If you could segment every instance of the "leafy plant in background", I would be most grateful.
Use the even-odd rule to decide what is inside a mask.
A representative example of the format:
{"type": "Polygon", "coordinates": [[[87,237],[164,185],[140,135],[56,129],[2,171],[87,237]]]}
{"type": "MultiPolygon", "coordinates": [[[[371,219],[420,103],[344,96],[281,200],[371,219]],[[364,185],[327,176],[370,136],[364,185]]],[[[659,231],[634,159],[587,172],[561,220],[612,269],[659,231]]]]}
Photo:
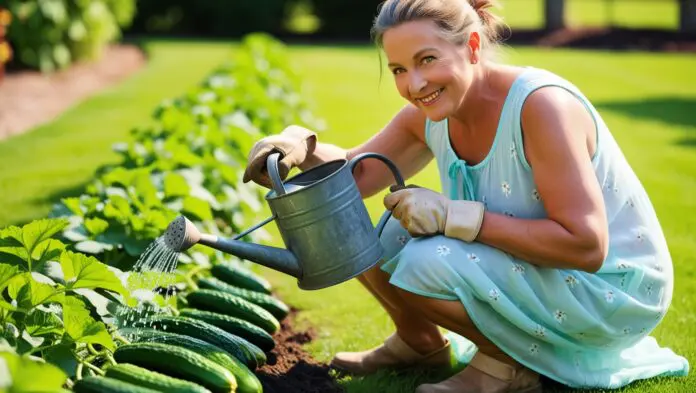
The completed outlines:
{"type": "Polygon", "coordinates": [[[17,59],[22,65],[48,72],[65,67],[74,62],[82,60],[93,60],[100,57],[106,45],[120,38],[122,29],[130,24],[135,13],[135,0],[0,0],[0,6],[6,7],[15,17],[15,21],[8,29],[8,38],[17,53],[17,59]]]}
{"type": "Polygon", "coordinates": [[[2,79],[2,75],[4,68],[5,64],[12,60],[13,53],[12,49],[9,44],[6,40],[6,31],[12,20],[12,16],[9,10],[0,7],[0,80],[2,79]]]}
{"type": "MultiPolygon", "coordinates": [[[[117,144],[114,149],[123,157],[120,163],[99,168],[95,179],[82,196],[65,199],[52,210],[51,217],[69,217],[70,224],[63,233],[63,238],[74,245],[75,250],[96,256],[106,263],[124,270],[130,269],[148,245],[165,231],[169,223],[179,214],[184,214],[205,232],[228,237],[252,225],[251,219],[261,208],[262,191],[255,185],[241,183],[241,177],[247,152],[259,137],[279,130],[291,123],[306,125],[321,130],[322,124],[313,118],[306,102],[300,99],[298,79],[289,67],[283,45],[268,35],[254,34],[244,38],[240,49],[232,60],[212,72],[199,87],[180,97],[164,102],[154,110],[155,126],[133,129],[132,141],[117,144]]],[[[224,257],[204,247],[195,247],[180,256],[183,263],[195,261],[199,265],[210,265],[224,257]]],[[[262,229],[248,235],[253,242],[263,241],[265,234],[262,229]]],[[[235,259],[227,255],[223,259],[235,259]]]]}
{"type": "MultiPolygon", "coordinates": [[[[216,265],[222,266],[243,282],[263,286],[264,293],[254,293],[254,287],[235,293],[287,315],[288,307],[270,297],[270,283],[238,268],[245,263],[237,258],[198,245],[179,255],[179,264],[173,274],[129,271],[147,246],[160,235],[177,215],[184,214],[206,233],[231,236],[252,223],[246,221],[261,205],[261,190],[253,184],[244,184],[240,181],[245,154],[255,139],[291,122],[317,127],[305,103],[299,99],[297,82],[282,56],[282,46],[269,36],[254,35],[247,38],[234,61],[215,70],[198,88],[183,96],[163,103],[154,111],[155,127],[133,130],[132,140],[115,146],[122,158],[121,163],[100,168],[81,196],[64,199],[54,207],[49,218],[34,221],[22,227],[13,226],[0,230],[0,373],[9,369],[10,379],[0,378],[0,390],[62,391],[88,376],[104,375],[109,366],[116,363],[114,349],[127,340],[119,335],[118,328],[153,313],[177,313],[176,308],[188,301],[179,294],[197,290],[200,279],[211,275],[216,265]],[[41,381],[32,381],[26,370],[43,373],[41,381]]],[[[252,241],[261,241],[264,233],[260,230],[249,235],[252,241]]]]}

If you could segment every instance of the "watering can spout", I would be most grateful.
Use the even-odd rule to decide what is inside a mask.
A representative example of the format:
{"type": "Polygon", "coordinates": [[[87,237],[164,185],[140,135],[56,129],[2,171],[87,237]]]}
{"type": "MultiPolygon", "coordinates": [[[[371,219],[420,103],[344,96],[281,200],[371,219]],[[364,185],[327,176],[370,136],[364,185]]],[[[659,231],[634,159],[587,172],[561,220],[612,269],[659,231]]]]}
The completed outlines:
{"type": "Polygon", "coordinates": [[[250,243],[238,240],[234,240],[208,235],[202,235],[199,243],[236,256],[292,276],[299,279],[303,273],[299,262],[295,255],[289,250],[281,248],[250,243]]]}
{"type": "MultiPolygon", "coordinates": [[[[210,234],[202,233],[185,216],[178,216],[169,226],[164,236],[164,243],[171,249],[177,252],[185,251],[196,244],[201,244],[242,258],[290,275],[299,279],[302,275],[302,269],[296,256],[290,251],[286,249],[262,245],[236,240],[249,231],[244,232],[234,239],[223,238],[210,234]]],[[[266,220],[263,224],[270,220],[266,220]]]]}

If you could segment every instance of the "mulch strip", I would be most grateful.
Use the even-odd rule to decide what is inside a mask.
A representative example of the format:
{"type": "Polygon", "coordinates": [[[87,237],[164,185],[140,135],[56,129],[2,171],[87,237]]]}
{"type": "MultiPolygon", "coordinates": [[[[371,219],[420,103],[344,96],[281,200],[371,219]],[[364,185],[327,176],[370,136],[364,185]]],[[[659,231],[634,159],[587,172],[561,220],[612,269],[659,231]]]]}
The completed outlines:
{"type": "Polygon", "coordinates": [[[0,83],[0,140],[26,131],[54,119],[81,101],[96,93],[116,84],[142,68],[146,63],[145,55],[137,47],[129,45],[116,45],[106,49],[102,57],[98,61],[75,64],[63,70],[50,74],[42,74],[34,70],[8,71],[0,83]]]}

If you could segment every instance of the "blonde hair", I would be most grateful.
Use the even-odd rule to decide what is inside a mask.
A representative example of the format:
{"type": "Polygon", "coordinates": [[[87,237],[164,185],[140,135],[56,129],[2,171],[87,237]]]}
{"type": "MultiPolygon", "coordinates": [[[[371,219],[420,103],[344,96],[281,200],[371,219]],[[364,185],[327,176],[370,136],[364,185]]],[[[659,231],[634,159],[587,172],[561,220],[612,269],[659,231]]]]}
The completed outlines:
{"type": "Polygon", "coordinates": [[[467,43],[471,32],[478,31],[481,39],[481,52],[484,57],[490,57],[500,42],[501,32],[505,26],[502,19],[490,12],[489,8],[497,5],[494,0],[386,0],[381,5],[372,27],[371,34],[374,41],[381,49],[383,42],[383,35],[388,29],[410,21],[421,20],[431,20],[435,22],[444,38],[456,45],[461,45],[467,43]]]}

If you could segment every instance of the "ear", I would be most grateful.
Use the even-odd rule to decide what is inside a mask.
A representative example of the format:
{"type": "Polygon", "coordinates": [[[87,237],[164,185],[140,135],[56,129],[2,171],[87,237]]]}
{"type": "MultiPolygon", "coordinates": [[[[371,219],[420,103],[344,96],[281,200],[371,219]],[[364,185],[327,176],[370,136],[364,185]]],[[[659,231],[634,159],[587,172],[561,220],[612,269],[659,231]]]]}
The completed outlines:
{"type": "Polygon", "coordinates": [[[471,33],[468,43],[469,46],[471,51],[471,59],[472,63],[477,63],[478,61],[478,54],[480,47],[480,37],[478,32],[475,31],[471,33]]]}

